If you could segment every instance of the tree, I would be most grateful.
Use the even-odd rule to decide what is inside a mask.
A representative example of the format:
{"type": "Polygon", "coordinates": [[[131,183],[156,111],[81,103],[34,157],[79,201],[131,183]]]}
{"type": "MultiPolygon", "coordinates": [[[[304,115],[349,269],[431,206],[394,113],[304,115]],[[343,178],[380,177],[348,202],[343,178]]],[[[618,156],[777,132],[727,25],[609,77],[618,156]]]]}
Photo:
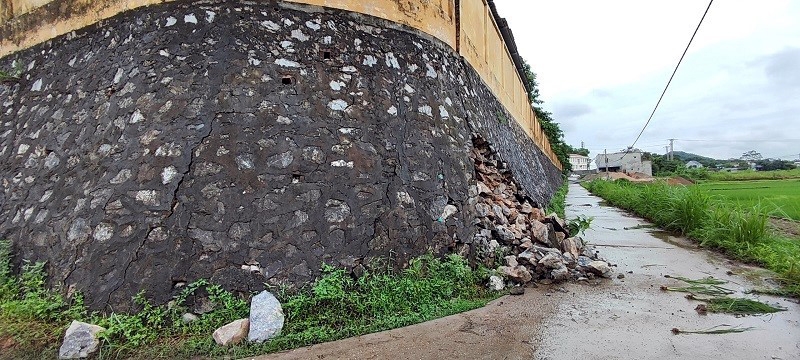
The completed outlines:
{"type": "Polygon", "coordinates": [[[680,160],[668,160],[666,156],[650,153],[645,152],[642,156],[642,160],[650,160],[652,168],[653,175],[660,176],[666,176],[676,174],[674,173],[679,172],[685,167],[684,163],[680,160]]]}
{"type": "Polygon", "coordinates": [[[785,170],[790,170],[795,168],[794,164],[791,161],[767,159],[765,160],[756,161],[757,170],[762,171],[785,170]]]}
{"type": "Polygon", "coordinates": [[[576,154],[589,157],[589,153],[590,153],[588,149],[584,148],[578,148],[567,145],[567,149],[569,154],[576,154]]]}
{"type": "Polygon", "coordinates": [[[739,159],[751,162],[750,161],[754,162],[762,159],[762,155],[758,152],[754,150],[750,150],[750,151],[743,153],[741,157],[739,159]]]}
{"type": "Polygon", "coordinates": [[[552,114],[543,108],[543,102],[539,97],[538,83],[536,81],[536,75],[532,70],[529,64],[523,58],[523,70],[529,90],[528,95],[529,100],[536,116],[539,121],[543,131],[550,143],[552,149],[558,159],[562,164],[564,174],[569,174],[572,170],[569,160],[569,151],[571,147],[564,142],[564,135],[559,125],[552,118],[552,114]]]}

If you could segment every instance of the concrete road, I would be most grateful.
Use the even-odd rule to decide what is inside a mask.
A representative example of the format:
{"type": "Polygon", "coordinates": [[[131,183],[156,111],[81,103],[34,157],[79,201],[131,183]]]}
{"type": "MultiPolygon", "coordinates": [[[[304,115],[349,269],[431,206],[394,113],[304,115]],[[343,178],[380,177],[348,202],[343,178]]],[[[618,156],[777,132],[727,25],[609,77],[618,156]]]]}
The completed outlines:
{"type": "Polygon", "coordinates": [[[602,256],[617,266],[614,278],[596,284],[585,282],[529,287],[523,296],[506,296],[480,309],[404,328],[332,342],[256,358],[261,360],[276,359],[548,359],[800,359],[800,305],[787,299],[759,296],[759,300],[785,307],[788,311],[770,315],[738,318],[719,314],[700,315],[693,311],[698,302],[685,299],[683,293],[660,291],[660,285],[679,286],[679,281],[664,278],[664,274],[694,278],[710,276],[730,281],[727,287],[740,291],[764,285],[764,279],[771,276],[768,272],[729,261],[716,254],[697,249],[688,241],[648,228],[648,222],[602,204],[601,200],[574,183],[569,190],[567,218],[580,214],[593,217],[592,227],[583,238],[596,246],[602,256]],[[706,329],[723,324],[755,328],[743,333],[712,335],[672,335],[671,329],[693,330],[706,329]]]}

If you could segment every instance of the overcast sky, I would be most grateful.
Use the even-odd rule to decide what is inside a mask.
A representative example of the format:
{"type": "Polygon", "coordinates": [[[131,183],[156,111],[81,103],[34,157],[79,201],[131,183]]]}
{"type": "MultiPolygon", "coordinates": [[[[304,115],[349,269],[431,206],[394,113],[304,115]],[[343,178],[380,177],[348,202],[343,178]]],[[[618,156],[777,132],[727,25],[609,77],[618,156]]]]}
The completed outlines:
{"type": "MultiPolygon", "coordinates": [[[[617,151],[631,144],[646,121],[708,3],[703,0],[585,0],[495,0],[500,15],[507,19],[516,39],[520,54],[531,64],[538,77],[540,92],[546,106],[564,131],[567,143],[578,147],[583,140],[593,157],[604,150],[617,151]]],[[[676,138],[675,149],[717,158],[739,158],[744,151],[757,150],[765,157],[792,159],[800,158],[800,1],[784,0],[717,0],[713,4],[653,119],[636,146],[646,151],[664,153],[669,138],[676,138]]]]}

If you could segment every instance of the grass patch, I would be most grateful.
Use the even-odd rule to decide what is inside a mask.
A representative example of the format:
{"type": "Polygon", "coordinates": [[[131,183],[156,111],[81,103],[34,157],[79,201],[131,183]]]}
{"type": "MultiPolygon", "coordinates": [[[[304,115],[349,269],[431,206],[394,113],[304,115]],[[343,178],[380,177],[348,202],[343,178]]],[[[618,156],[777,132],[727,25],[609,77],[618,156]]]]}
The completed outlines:
{"type": "Polygon", "coordinates": [[[90,322],[107,328],[101,337],[100,359],[209,358],[237,358],[289,349],[408,325],[481,307],[500,294],[486,290],[485,282],[489,271],[471,268],[466,260],[454,254],[441,259],[428,255],[413,260],[407,269],[396,271],[386,268],[367,271],[361,278],[353,278],[342,269],[323,266],[323,273],[317,281],[297,291],[273,289],[282,304],[286,319],[281,334],[269,342],[261,344],[243,344],[224,348],[216,345],[211,336],[214,329],[231,321],[249,316],[248,301],[204,280],[197,281],[186,286],[169,307],[152,305],[141,293],[133,298],[138,310],[131,314],[103,314],[87,312],[79,295],[68,300],[45,288],[44,263],[24,265],[20,276],[11,275],[9,243],[4,240],[0,246],[0,344],[5,344],[0,358],[55,358],[65,330],[72,320],[90,322]],[[185,324],[180,317],[188,311],[187,300],[198,295],[204,295],[213,305],[213,311],[200,315],[198,320],[185,324]]]}
{"type": "Polygon", "coordinates": [[[551,199],[548,205],[545,210],[546,214],[556,213],[561,219],[565,219],[566,195],[567,197],[569,183],[565,180],[555,193],[551,199]]]}
{"type": "Polygon", "coordinates": [[[712,196],[699,187],[675,187],[660,183],[641,184],[624,181],[596,181],[582,183],[590,192],[603,198],[610,204],[638,214],[664,229],[687,236],[698,241],[703,246],[719,250],[732,257],[747,262],[761,265],[777,273],[785,287],[786,291],[794,296],[800,296],[800,239],[790,238],[771,232],[767,226],[768,212],[764,207],[744,208],[733,206],[727,200],[712,196]]]}
{"type": "MultiPolygon", "coordinates": [[[[82,298],[79,294],[69,301],[57,293],[45,290],[44,263],[23,262],[20,277],[13,276],[11,270],[11,245],[9,241],[0,240],[0,344],[12,344],[15,349],[42,349],[54,355],[66,326],[74,318],[85,318],[87,314],[84,306],[82,298]]],[[[29,358],[6,349],[0,349],[3,358],[29,358]]],[[[40,358],[41,354],[30,354],[30,357],[40,358]]]]}

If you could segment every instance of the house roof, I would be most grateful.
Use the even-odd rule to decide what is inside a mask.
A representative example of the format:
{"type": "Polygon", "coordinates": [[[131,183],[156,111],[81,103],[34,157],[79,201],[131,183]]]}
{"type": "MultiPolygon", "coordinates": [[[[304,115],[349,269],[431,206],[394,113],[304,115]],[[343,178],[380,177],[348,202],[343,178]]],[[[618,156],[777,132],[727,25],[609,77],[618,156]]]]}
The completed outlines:
{"type": "Polygon", "coordinates": [[[572,158],[588,158],[586,159],[590,158],[590,157],[579,154],[570,154],[568,155],[572,158]]]}

